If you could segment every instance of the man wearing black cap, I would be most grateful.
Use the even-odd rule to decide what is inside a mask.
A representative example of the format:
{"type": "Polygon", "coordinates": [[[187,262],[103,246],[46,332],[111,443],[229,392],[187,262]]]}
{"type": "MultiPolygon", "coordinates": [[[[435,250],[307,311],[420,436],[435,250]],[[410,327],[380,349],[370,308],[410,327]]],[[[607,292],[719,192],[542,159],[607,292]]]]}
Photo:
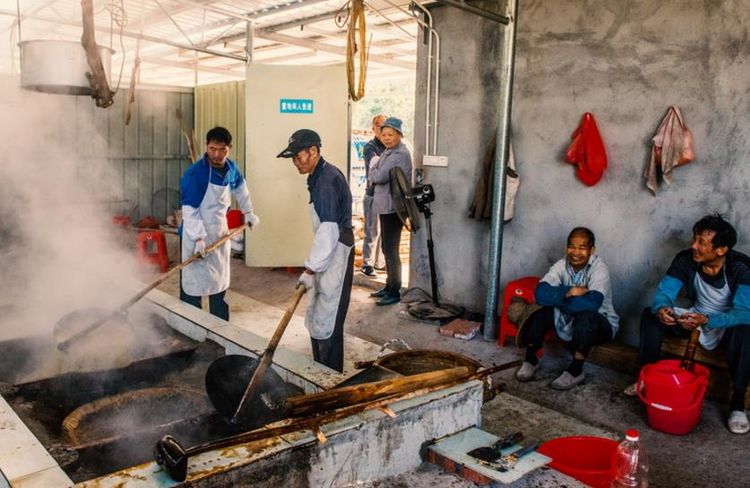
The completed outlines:
{"type": "Polygon", "coordinates": [[[339,169],[326,161],[320,154],[321,140],[317,133],[309,129],[302,129],[293,133],[289,139],[287,148],[276,156],[280,158],[290,158],[300,174],[308,174],[307,183],[310,196],[310,211],[313,228],[313,244],[298,284],[305,286],[309,293],[305,324],[310,333],[314,360],[338,371],[343,372],[343,329],[350,298],[353,274],[354,255],[353,251],[354,241],[351,212],[352,198],[347,180],[339,169]]]}

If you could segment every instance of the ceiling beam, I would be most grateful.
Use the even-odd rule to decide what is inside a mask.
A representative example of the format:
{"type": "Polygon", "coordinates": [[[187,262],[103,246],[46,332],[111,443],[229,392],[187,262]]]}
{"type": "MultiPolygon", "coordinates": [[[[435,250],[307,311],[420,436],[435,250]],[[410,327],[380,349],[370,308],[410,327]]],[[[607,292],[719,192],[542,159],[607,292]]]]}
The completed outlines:
{"type": "MultiPolygon", "coordinates": [[[[306,26],[305,31],[311,33],[336,40],[345,40],[347,36],[346,32],[342,32],[338,31],[334,32],[309,26],[306,26]]],[[[389,51],[399,55],[408,56],[414,55],[415,49],[408,50],[399,49],[395,49],[389,46],[384,46],[373,40],[369,45],[370,48],[388,49],[389,51]]],[[[391,40],[398,44],[403,44],[405,41],[397,40],[391,40]]],[[[415,45],[415,39],[410,40],[412,45],[415,45]]]]}
{"type": "Polygon", "coordinates": [[[230,67],[224,68],[210,67],[189,61],[181,61],[169,60],[161,58],[151,57],[146,56],[141,58],[141,61],[148,64],[186,69],[192,72],[196,70],[203,72],[225,75],[238,75],[244,77],[245,75],[245,71],[244,64],[234,65],[242,68],[240,72],[230,67]]]}
{"type": "MultiPolygon", "coordinates": [[[[262,27],[265,32],[278,32],[295,27],[308,28],[312,24],[331,19],[342,10],[339,9],[301,18],[262,27]]],[[[237,40],[244,39],[245,32],[227,35],[215,40],[214,44],[222,43],[226,44],[237,40]]],[[[369,23],[368,29],[384,32],[388,30],[387,23],[378,23],[380,24],[369,23]]],[[[412,18],[392,22],[397,25],[408,23],[414,23],[412,18]]],[[[410,40],[404,33],[400,33],[404,38],[410,40]]],[[[388,34],[393,36],[393,33],[388,34]]]]}
{"type": "Polygon", "coordinates": [[[222,8],[214,7],[210,5],[205,5],[196,0],[175,0],[179,3],[205,9],[228,17],[226,25],[230,24],[234,21],[254,21],[266,17],[276,15],[290,11],[328,1],[329,0],[295,0],[279,6],[268,7],[246,13],[238,13],[222,8]]]}
{"type": "MultiPolygon", "coordinates": [[[[192,50],[221,57],[225,57],[245,62],[246,58],[242,56],[216,51],[195,46],[185,45],[168,40],[124,30],[122,33],[123,37],[138,39],[157,44],[167,45],[179,49],[192,50]]],[[[81,27],[81,22],[59,19],[53,19],[36,15],[26,17],[31,19],[54,24],[60,24],[81,27]]],[[[120,31],[96,26],[95,30],[102,33],[119,35],[120,31]]],[[[16,14],[10,11],[4,10],[0,10],[0,15],[10,15],[15,16],[16,14]]]]}
{"type": "MultiPolygon", "coordinates": [[[[307,48],[313,50],[325,52],[346,57],[346,49],[317,42],[307,39],[300,38],[263,30],[257,30],[254,34],[258,37],[283,43],[307,48]]],[[[411,70],[415,69],[415,64],[410,62],[398,60],[384,55],[379,55],[370,53],[368,57],[369,62],[371,62],[399,67],[411,70]]]]}

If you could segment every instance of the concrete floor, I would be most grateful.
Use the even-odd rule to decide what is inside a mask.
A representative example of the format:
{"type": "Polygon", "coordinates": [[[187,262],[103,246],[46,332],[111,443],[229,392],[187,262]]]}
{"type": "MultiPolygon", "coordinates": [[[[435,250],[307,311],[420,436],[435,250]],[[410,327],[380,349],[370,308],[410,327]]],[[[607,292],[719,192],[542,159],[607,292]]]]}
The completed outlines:
{"type": "MultiPolygon", "coordinates": [[[[522,430],[528,439],[546,440],[566,435],[596,435],[616,438],[628,428],[639,428],[650,459],[650,487],[702,486],[727,488],[750,486],[750,464],[747,460],[750,435],[742,436],[732,435],[725,427],[726,406],[706,401],[701,422],[693,432],[685,436],[673,436],[650,429],[646,421],[645,410],[638,400],[626,397],[620,392],[633,379],[616,372],[590,364],[585,367],[587,379],[580,387],[567,392],[555,392],[546,385],[567,366],[568,355],[559,348],[549,347],[537,380],[524,384],[514,381],[512,371],[502,373],[497,377],[506,384],[506,392],[483,406],[483,429],[500,436],[512,430],[522,430]]],[[[381,284],[355,271],[355,284],[346,323],[346,333],[379,344],[394,339],[404,340],[414,348],[441,349],[460,353],[473,358],[488,366],[520,358],[520,354],[512,345],[500,349],[495,343],[482,340],[480,335],[469,342],[441,336],[435,326],[404,319],[399,313],[405,306],[376,307],[367,295],[381,284]]],[[[247,268],[240,259],[233,259],[231,290],[282,309],[286,308],[298,275],[285,269],[247,268]]],[[[440,486],[463,487],[476,486],[425,463],[418,471],[368,485],[382,487],[431,487],[440,486]]],[[[178,284],[174,281],[163,286],[164,291],[175,293],[178,284]]],[[[306,301],[304,297],[295,314],[304,315],[306,301]]],[[[561,486],[565,485],[532,483],[523,486],[561,486]]],[[[233,310],[240,310],[229,300],[233,310]]]]}

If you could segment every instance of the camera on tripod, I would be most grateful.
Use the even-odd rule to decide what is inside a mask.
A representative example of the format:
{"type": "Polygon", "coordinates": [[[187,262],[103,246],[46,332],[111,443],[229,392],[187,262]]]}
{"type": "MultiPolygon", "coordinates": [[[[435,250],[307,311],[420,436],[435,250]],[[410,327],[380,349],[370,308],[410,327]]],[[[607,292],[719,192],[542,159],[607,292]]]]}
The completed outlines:
{"type": "Polygon", "coordinates": [[[414,187],[412,193],[413,198],[420,212],[425,212],[425,210],[429,208],[429,204],[435,200],[435,195],[434,190],[431,184],[427,184],[414,187]]]}

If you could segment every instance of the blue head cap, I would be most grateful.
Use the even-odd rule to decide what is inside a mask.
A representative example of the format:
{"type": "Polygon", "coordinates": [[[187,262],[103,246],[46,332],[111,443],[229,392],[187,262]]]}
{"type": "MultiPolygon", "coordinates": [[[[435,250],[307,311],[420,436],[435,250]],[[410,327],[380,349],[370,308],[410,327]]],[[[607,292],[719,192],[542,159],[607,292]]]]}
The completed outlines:
{"type": "Polygon", "coordinates": [[[382,125],[381,128],[390,127],[397,131],[399,134],[403,135],[402,126],[402,122],[399,118],[393,117],[388,117],[382,125]]]}

